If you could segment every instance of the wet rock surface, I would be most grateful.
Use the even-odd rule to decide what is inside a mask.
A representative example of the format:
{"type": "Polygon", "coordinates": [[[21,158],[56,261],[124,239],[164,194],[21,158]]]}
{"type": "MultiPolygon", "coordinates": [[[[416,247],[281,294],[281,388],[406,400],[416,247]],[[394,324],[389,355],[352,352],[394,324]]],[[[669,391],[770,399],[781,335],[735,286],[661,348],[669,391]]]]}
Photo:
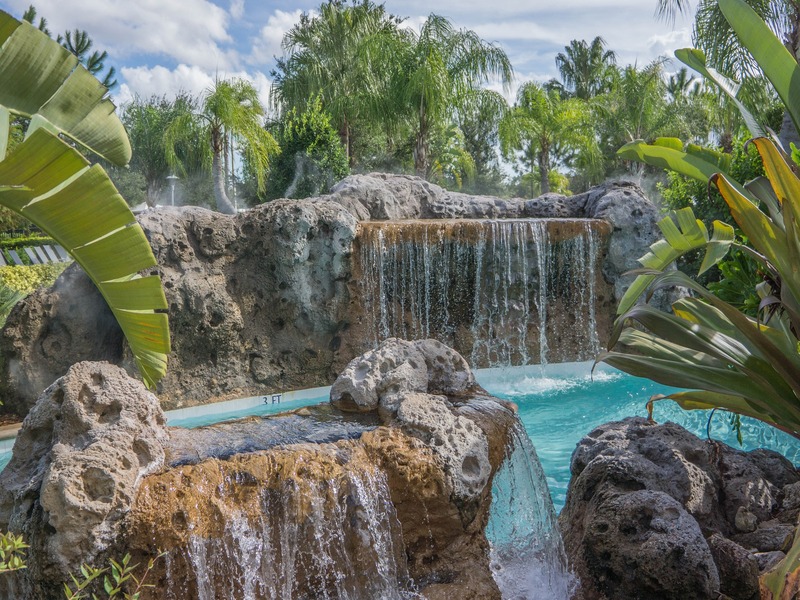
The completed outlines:
{"type": "Polygon", "coordinates": [[[62,595],[60,583],[84,562],[93,562],[117,540],[142,478],[162,468],[164,464],[164,446],[168,438],[164,417],[156,397],[118,367],[103,363],[83,363],[72,366],[65,375],[46,390],[25,420],[16,441],[10,462],[0,475],[0,531],[20,532],[31,546],[25,571],[0,577],[0,598],[56,598],[62,595]]]}
{"type": "MultiPolygon", "coordinates": [[[[607,184],[571,198],[551,194],[532,200],[491,198],[452,193],[416,177],[372,174],[347,177],[327,196],[304,200],[278,200],[232,217],[195,207],[163,208],[145,212],[138,218],[153,248],[168,300],[173,351],[168,372],[156,391],[165,410],[207,401],[331,384],[339,370],[373,344],[372,331],[368,338],[358,323],[361,315],[352,313],[361,305],[352,301],[353,249],[360,221],[394,219],[564,217],[606,219],[613,229],[602,271],[619,295],[626,285],[620,278],[656,238],[656,210],[636,187],[628,184],[607,184]]],[[[62,375],[76,360],[105,360],[134,373],[134,366],[118,326],[96,289],[77,266],[71,266],[50,289],[38,291],[16,306],[0,335],[0,410],[24,416],[45,387],[62,375]]],[[[611,311],[616,302],[605,293],[601,309],[611,311]]]]}
{"type": "Polygon", "coordinates": [[[401,397],[394,409],[342,412],[331,403],[264,418],[253,417],[190,430],[166,427],[157,399],[117,366],[80,362],[44,393],[25,421],[8,468],[0,476],[0,527],[23,534],[31,544],[28,570],[0,581],[0,597],[41,600],[59,597],[61,583],[84,562],[97,563],[129,553],[140,564],[164,550],[167,555],[157,562],[142,599],[250,598],[404,598],[410,597],[500,599],[500,593],[491,572],[486,531],[492,494],[492,480],[506,456],[517,419],[512,404],[489,397],[477,386],[464,358],[434,341],[409,343],[389,340],[373,354],[384,358],[370,363],[367,381],[380,381],[381,365],[418,352],[421,376],[394,377],[390,394],[401,397]]]}
{"type": "Polygon", "coordinates": [[[572,457],[571,478],[566,503],[559,520],[569,559],[581,581],[580,599],[589,600],[620,600],[630,598],[677,599],[682,598],[715,599],[722,596],[737,600],[753,600],[759,597],[759,578],[792,543],[800,472],[779,454],[764,450],[746,453],[717,442],[703,441],[676,424],[655,425],[642,418],[631,418],[597,427],[580,442],[572,457]]]}

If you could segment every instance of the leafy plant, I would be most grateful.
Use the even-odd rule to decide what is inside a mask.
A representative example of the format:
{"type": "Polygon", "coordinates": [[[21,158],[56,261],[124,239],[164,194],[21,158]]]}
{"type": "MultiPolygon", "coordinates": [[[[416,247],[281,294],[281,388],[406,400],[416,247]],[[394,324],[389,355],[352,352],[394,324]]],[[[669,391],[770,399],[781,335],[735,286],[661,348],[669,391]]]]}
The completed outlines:
{"type": "Polygon", "coordinates": [[[22,537],[9,532],[0,534],[0,574],[25,569],[26,567],[24,560],[24,551],[29,547],[24,542],[22,537]]]}
{"type": "Polygon", "coordinates": [[[15,237],[4,238],[0,237],[0,249],[13,249],[23,247],[39,246],[53,243],[53,239],[49,237],[38,234],[34,235],[27,235],[15,237]]]}
{"type": "Polygon", "coordinates": [[[0,11],[0,204],[32,221],[66,249],[84,269],[107,301],[129,343],[144,382],[153,387],[166,371],[169,336],[166,301],[158,275],[141,276],[139,272],[157,265],[143,231],[99,164],[92,166],[76,148],[75,143],[114,164],[125,165],[130,159],[130,146],[123,126],[114,113],[114,106],[106,96],[107,91],[88,70],[80,66],[76,57],[29,23],[19,21],[0,11]],[[30,119],[24,141],[7,153],[12,116],[30,119]]]}
{"type": "Polygon", "coordinates": [[[267,184],[266,198],[305,198],[327,192],[332,185],[346,176],[349,172],[347,156],[336,132],[330,122],[330,117],[322,108],[322,100],[318,97],[309,101],[303,112],[293,108],[285,114],[278,126],[277,136],[281,149],[280,154],[272,163],[267,184]]]}
{"type": "Polygon", "coordinates": [[[0,267],[0,283],[11,290],[25,295],[31,293],[39,288],[51,285],[67,266],[65,263],[52,263],[44,265],[12,266],[0,267]]]}
{"type": "Polygon", "coordinates": [[[148,576],[154,567],[156,560],[166,555],[162,553],[150,559],[143,573],[138,578],[135,573],[139,566],[138,564],[130,565],[131,556],[127,553],[120,562],[110,559],[108,568],[94,568],[85,564],[80,567],[80,578],[71,575],[72,585],[64,583],[65,600],[84,600],[89,598],[96,600],[103,598],[120,598],[126,600],[138,600],[143,589],[154,586],[145,582],[148,576]],[[102,588],[105,595],[99,596],[91,591],[98,581],[102,581],[102,588]]]}
{"type": "MultiPolygon", "coordinates": [[[[652,246],[652,252],[641,260],[647,267],[622,301],[607,352],[599,358],[627,372],[690,390],[668,395],[685,409],[720,408],[762,420],[800,439],[800,353],[797,346],[800,333],[800,183],[793,160],[768,137],[758,137],[752,142],[762,158],[766,176],[741,185],[725,173],[725,164],[700,149],[684,148],[676,142],[649,145],[639,141],[625,146],[619,152],[624,158],[638,160],[700,179],[707,179],[719,192],[750,245],[734,244],[730,239],[723,245],[708,239],[705,263],[717,262],[730,247],[737,247],[757,261],[764,277],[755,290],[761,299],[758,318],[749,317],[679,271],[663,271],[671,252],[700,246],[689,221],[695,219],[690,209],[683,209],[684,228],[652,246]],[[696,295],[673,303],[673,314],[664,313],[647,304],[632,305],[645,288],[652,290],[667,285],[682,285],[696,295]]],[[[782,100],[796,125],[800,120],[800,66],[760,18],[743,0],[719,0],[719,7],[744,46],[749,49],[782,100]]],[[[783,598],[788,585],[793,588],[798,581],[800,536],[796,536],[795,544],[785,560],[763,580],[773,598],[783,598]]],[[[696,55],[691,51],[675,53],[679,58],[696,55]]]]}

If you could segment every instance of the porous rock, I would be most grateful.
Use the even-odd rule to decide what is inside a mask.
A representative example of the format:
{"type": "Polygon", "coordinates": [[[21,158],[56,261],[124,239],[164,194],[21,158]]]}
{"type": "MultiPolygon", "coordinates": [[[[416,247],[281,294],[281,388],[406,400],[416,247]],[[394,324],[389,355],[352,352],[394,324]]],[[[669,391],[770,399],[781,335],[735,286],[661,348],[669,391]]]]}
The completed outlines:
{"type": "Polygon", "coordinates": [[[720,585],[720,592],[733,600],[759,600],[759,562],[756,557],[741,546],[717,533],[715,533],[706,540],[710,549],[719,575],[720,585]]]}
{"type": "Polygon", "coordinates": [[[45,390],[25,420],[16,440],[10,462],[0,475],[0,530],[21,533],[32,547],[28,555],[28,569],[12,577],[0,577],[0,596],[3,585],[16,586],[35,597],[56,597],[62,594],[57,584],[85,563],[91,564],[119,535],[122,521],[128,512],[142,478],[162,467],[167,436],[164,417],[156,397],[118,367],[103,363],[82,362],[72,366],[65,376],[45,390]]]}
{"type": "Polygon", "coordinates": [[[491,472],[488,442],[485,433],[468,418],[451,412],[446,397],[418,393],[416,394],[405,394],[397,409],[397,421],[402,429],[435,449],[436,456],[440,459],[453,487],[453,492],[460,499],[468,500],[477,496],[487,485],[491,472]]]}
{"type": "MultiPolygon", "coordinates": [[[[779,508],[784,489],[800,480],[797,468],[775,453],[763,450],[746,453],[719,443],[701,440],[674,423],[658,425],[641,418],[630,418],[620,422],[604,424],[592,431],[578,444],[571,461],[572,477],[560,522],[568,555],[581,581],[582,598],[610,600],[644,596],[627,596],[609,573],[609,565],[622,564],[638,544],[642,547],[651,535],[668,540],[671,534],[654,527],[650,519],[640,519],[629,536],[621,526],[619,539],[608,538],[600,557],[591,542],[598,526],[602,528],[616,507],[629,505],[624,499],[646,491],[668,495],[705,536],[718,534],[727,540],[717,544],[715,558],[726,563],[689,560],[711,550],[705,540],[697,539],[693,554],[674,554],[689,580],[707,582],[685,597],[716,599],[721,590],[712,584],[725,578],[720,571],[730,568],[730,560],[742,554],[726,542],[735,543],[746,550],[783,550],[791,538],[792,527],[784,523],[775,512],[779,508]],[[741,533],[744,515],[751,515],[758,527],[751,533],[741,533]],[[730,480],[739,480],[739,487],[735,489],[730,480]]],[[[657,591],[654,581],[665,588],[649,597],[673,597],[672,581],[655,579],[648,575],[631,579],[657,591]]],[[[676,542],[681,548],[687,538],[677,525],[685,522],[682,518],[675,521],[676,542]]]]}
{"type": "Polygon", "coordinates": [[[609,598],[638,598],[642,600],[683,600],[714,598],[719,589],[719,576],[710,550],[697,523],[676,500],[665,493],[647,490],[638,490],[610,498],[596,506],[590,523],[585,530],[582,543],[586,567],[592,574],[597,591],[609,598]]]}
{"type": "MultiPolygon", "coordinates": [[[[359,221],[391,219],[565,217],[604,219],[613,227],[607,253],[604,246],[598,250],[605,259],[603,273],[619,298],[626,284],[619,279],[659,236],[655,223],[657,212],[637,187],[629,184],[606,184],[583,194],[569,197],[549,194],[533,200],[491,198],[452,193],[417,177],[373,174],[348,176],[326,196],[304,200],[278,200],[231,217],[196,207],[165,207],[144,212],[139,219],[159,264],[152,272],[161,274],[169,307],[172,348],[170,368],[156,390],[166,410],[214,400],[331,384],[342,367],[373,344],[374,323],[367,337],[360,327],[359,303],[351,301],[354,267],[353,248],[359,221]]],[[[105,360],[134,373],[135,367],[116,321],[97,290],[77,265],[68,268],[53,287],[32,294],[14,309],[0,335],[0,398],[5,403],[1,410],[25,416],[43,388],[62,375],[75,360],[105,360]]],[[[606,291],[598,295],[598,324],[609,322],[614,301],[606,291]]]]}
{"type": "Polygon", "coordinates": [[[462,397],[469,393],[481,392],[465,359],[458,353],[435,340],[423,340],[412,342],[390,338],[376,348],[351,361],[331,388],[330,398],[333,405],[345,411],[364,412],[377,411],[384,423],[398,425],[407,433],[421,440],[433,449],[450,481],[454,493],[460,501],[468,502],[474,499],[486,485],[491,473],[487,435],[469,418],[458,413],[458,409],[451,404],[447,396],[462,397]]]}

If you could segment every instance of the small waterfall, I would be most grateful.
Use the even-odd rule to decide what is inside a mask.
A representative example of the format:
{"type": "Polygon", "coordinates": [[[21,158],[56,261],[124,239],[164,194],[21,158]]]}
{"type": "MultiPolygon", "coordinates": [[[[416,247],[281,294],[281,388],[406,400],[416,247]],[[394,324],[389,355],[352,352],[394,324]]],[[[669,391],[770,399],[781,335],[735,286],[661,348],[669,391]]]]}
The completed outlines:
{"type": "MultiPolygon", "coordinates": [[[[192,597],[201,600],[259,600],[266,599],[361,600],[368,598],[399,600],[419,598],[408,575],[400,528],[390,497],[385,475],[376,468],[366,466],[347,473],[346,477],[321,480],[310,478],[302,482],[285,479],[280,489],[265,489],[260,500],[260,513],[255,522],[252,515],[229,513],[221,506],[222,534],[209,537],[191,534],[185,547],[171,551],[166,558],[166,580],[168,587],[158,597],[168,599],[192,597]]],[[[235,486],[248,486],[248,481],[233,482],[221,497],[236,496],[235,486]]]]}
{"type": "Polygon", "coordinates": [[[598,268],[602,225],[597,221],[581,219],[518,219],[512,220],[477,220],[385,222],[363,222],[358,237],[356,296],[364,316],[365,338],[375,344],[390,336],[406,339],[436,338],[460,351],[476,367],[546,363],[550,360],[587,360],[600,352],[597,310],[599,285],[604,284],[598,268]]]}
{"type": "Polygon", "coordinates": [[[557,526],[557,520],[550,497],[545,476],[533,446],[520,424],[516,424],[512,439],[513,447],[508,449],[508,457],[494,478],[492,507],[487,532],[491,547],[491,562],[494,576],[502,593],[503,600],[565,600],[571,597],[575,587],[575,579],[568,571],[565,551],[557,526]]]}

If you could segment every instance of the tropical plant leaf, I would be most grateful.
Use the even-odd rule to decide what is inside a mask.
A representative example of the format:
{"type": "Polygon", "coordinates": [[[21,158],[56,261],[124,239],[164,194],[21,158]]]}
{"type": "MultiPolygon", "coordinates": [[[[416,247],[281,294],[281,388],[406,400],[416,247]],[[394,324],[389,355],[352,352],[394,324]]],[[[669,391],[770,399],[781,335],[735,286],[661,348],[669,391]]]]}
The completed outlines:
{"type": "Polygon", "coordinates": [[[67,50],[28,23],[22,23],[0,10],[0,189],[0,203],[32,221],[68,251],[88,274],[108,303],[130,345],[135,360],[146,384],[152,388],[164,374],[170,347],[166,300],[158,276],[139,274],[157,265],[145,235],[127,205],[99,165],[92,166],[75,148],[58,137],[64,135],[115,164],[126,165],[131,155],[129,140],[112,104],[106,97],[107,91],[67,50]],[[6,156],[10,115],[29,116],[30,122],[24,141],[6,156]]]}
{"type": "Polygon", "coordinates": [[[795,57],[787,50],[782,41],[778,39],[769,27],[744,0],[719,0],[720,9],[743,45],[747,48],[775,89],[792,118],[796,128],[800,129],[800,68],[795,57]]]}
{"type": "Polygon", "coordinates": [[[95,77],[79,64],[75,56],[27,22],[20,22],[7,13],[0,11],[0,81],[7,82],[0,87],[0,104],[12,113],[32,118],[27,135],[31,135],[40,128],[45,128],[56,134],[61,133],[116,165],[126,165],[131,157],[131,148],[122,123],[114,114],[115,107],[107,97],[107,90],[95,77]]]}
{"type": "MultiPolygon", "coordinates": [[[[706,251],[700,270],[702,274],[725,256],[734,240],[734,231],[731,226],[720,221],[715,221],[713,225],[713,234],[710,239],[707,229],[701,221],[695,218],[693,211],[689,207],[678,210],[675,215],[678,224],[669,216],[659,221],[658,225],[664,235],[664,239],[658,241],[651,245],[649,253],[638,260],[647,270],[662,271],[687,252],[705,247],[706,251]]],[[[618,315],[627,312],[633,306],[652,282],[655,276],[651,274],[641,274],[635,279],[622,298],[618,307],[618,315]]]]}
{"type": "Polygon", "coordinates": [[[718,86],[721,91],[731,98],[741,114],[749,131],[753,137],[767,137],[767,132],[758,122],[753,115],[738,98],[738,93],[740,89],[740,84],[726,77],[706,64],[705,54],[700,50],[692,48],[683,48],[675,51],[676,58],[708,79],[718,86]]]}
{"type": "Polygon", "coordinates": [[[138,277],[140,271],[156,266],[156,262],[143,231],[101,167],[91,165],[73,148],[46,130],[40,129],[21,144],[0,165],[0,180],[6,187],[0,190],[0,203],[26,217],[46,231],[74,257],[92,279],[109,304],[127,339],[141,373],[147,384],[153,386],[165,372],[169,341],[167,315],[157,312],[167,310],[167,303],[158,277],[138,277]]]}

